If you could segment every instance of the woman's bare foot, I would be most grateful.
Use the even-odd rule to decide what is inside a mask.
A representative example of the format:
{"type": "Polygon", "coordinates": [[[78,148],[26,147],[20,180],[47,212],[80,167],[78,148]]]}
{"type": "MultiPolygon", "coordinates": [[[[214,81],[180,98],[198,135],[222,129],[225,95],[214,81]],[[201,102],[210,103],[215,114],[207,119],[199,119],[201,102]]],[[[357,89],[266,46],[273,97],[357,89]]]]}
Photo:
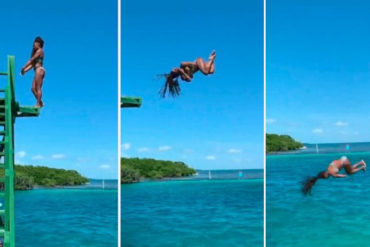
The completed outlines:
{"type": "Polygon", "coordinates": [[[216,52],[217,51],[213,50],[209,57],[209,60],[214,60],[216,57],[216,52]]]}
{"type": "Polygon", "coordinates": [[[42,108],[44,105],[45,104],[41,101],[42,102],[37,102],[36,107],[42,108]]]}

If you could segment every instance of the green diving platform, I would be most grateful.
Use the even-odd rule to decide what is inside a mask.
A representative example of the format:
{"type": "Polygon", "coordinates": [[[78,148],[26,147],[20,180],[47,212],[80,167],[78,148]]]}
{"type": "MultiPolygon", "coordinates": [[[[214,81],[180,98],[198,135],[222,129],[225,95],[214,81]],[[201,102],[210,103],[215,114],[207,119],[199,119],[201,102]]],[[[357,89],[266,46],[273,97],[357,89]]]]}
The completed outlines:
{"type": "Polygon", "coordinates": [[[15,56],[8,56],[8,67],[6,72],[0,72],[0,76],[7,76],[7,82],[4,86],[0,83],[0,171],[1,169],[0,176],[0,199],[1,203],[0,210],[0,242],[2,242],[4,247],[15,247],[15,211],[14,192],[15,186],[14,182],[15,178],[14,163],[14,155],[15,151],[14,144],[14,125],[17,117],[36,117],[40,115],[40,108],[32,106],[22,106],[16,101],[15,92],[15,56]]]}
{"type": "Polygon", "coordinates": [[[141,98],[135,97],[121,97],[121,108],[138,107],[140,107],[142,103],[142,102],[141,98]]]}
{"type": "Polygon", "coordinates": [[[40,107],[30,106],[17,106],[17,117],[38,117],[40,114],[40,107]]]}

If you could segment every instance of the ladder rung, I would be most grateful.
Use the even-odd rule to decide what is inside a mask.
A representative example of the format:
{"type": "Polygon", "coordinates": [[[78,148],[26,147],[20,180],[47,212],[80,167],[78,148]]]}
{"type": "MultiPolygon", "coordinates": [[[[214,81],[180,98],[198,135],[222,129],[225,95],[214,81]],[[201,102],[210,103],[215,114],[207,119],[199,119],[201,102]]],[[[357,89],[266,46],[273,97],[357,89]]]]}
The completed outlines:
{"type": "Polygon", "coordinates": [[[0,212],[0,216],[5,214],[5,210],[3,209],[1,209],[0,212]]]}
{"type": "Polygon", "coordinates": [[[7,90],[3,89],[0,89],[0,92],[5,92],[7,90]]]}
{"type": "Polygon", "coordinates": [[[8,73],[6,72],[0,72],[0,75],[8,75],[8,73]]]}
{"type": "Polygon", "coordinates": [[[5,135],[5,131],[3,129],[1,132],[0,130],[0,135],[5,135]]]}
{"type": "Polygon", "coordinates": [[[4,228],[0,228],[0,237],[4,237],[5,233],[5,229],[4,228]]]}
{"type": "Polygon", "coordinates": [[[3,198],[5,197],[5,192],[1,191],[3,192],[0,192],[0,197],[3,198]]]}
{"type": "MultiPolygon", "coordinates": [[[[0,183],[5,183],[5,177],[0,177],[0,183]]],[[[4,164],[0,164],[2,166],[4,166],[4,164]]]]}
{"type": "Polygon", "coordinates": [[[0,121],[0,125],[5,125],[5,121],[0,121]]]}

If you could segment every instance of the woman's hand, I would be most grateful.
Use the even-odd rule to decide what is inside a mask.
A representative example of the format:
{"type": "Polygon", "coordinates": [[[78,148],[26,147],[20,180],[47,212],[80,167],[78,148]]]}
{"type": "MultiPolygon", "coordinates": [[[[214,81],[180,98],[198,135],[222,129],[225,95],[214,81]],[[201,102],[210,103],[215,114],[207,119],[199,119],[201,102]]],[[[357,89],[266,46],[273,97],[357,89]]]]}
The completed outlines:
{"type": "Polygon", "coordinates": [[[32,63],[31,65],[28,61],[25,66],[23,66],[21,70],[21,74],[22,76],[27,72],[33,68],[32,63]]]}

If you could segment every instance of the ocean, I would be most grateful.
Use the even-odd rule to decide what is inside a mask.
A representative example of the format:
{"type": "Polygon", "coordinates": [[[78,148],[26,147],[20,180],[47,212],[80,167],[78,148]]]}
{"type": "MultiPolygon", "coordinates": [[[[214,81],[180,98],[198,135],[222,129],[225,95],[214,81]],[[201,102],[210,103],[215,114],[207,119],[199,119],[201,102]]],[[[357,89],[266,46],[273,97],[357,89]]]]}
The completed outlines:
{"type": "Polygon", "coordinates": [[[301,192],[302,181],[309,176],[314,176],[319,172],[326,169],[331,161],[345,155],[354,163],[363,159],[370,165],[370,143],[337,143],[333,144],[319,144],[318,152],[315,144],[307,145],[307,149],[291,154],[268,155],[266,161],[266,195],[266,223],[267,247],[290,247],[333,246],[337,247],[346,246],[366,247],[370,245],[370,215],[368,210],[370,205],[370,172],[359,172],[346,178],[338,179],[331,178],[324,180],[320,179],[313,188],[311,196],[303,196],[301,192]]]}
{"type": "Polygon", "coordinates": [[[102,188],[103,180],[91,180],[90,185],[79,186],[72,188],[48,189],[37,189],[29,191],[16,191],[15,195],[16,213],[16,246],[19,247],[83,247],[108,247],[117,246],[118,242],[117,238],[117,201],[118,197],[117,190],[117,180],[104,180],[104,189],[102,188]]]}
{"type": "Polygon", "coordinates": [[[161,246],[195,247],[254,246],[263,246],[263,170],[221,170],[219,171],[198,171],[198,176],[167,181],[152,181],[122,185],[122,246],[128,247],[161,246]]]}

